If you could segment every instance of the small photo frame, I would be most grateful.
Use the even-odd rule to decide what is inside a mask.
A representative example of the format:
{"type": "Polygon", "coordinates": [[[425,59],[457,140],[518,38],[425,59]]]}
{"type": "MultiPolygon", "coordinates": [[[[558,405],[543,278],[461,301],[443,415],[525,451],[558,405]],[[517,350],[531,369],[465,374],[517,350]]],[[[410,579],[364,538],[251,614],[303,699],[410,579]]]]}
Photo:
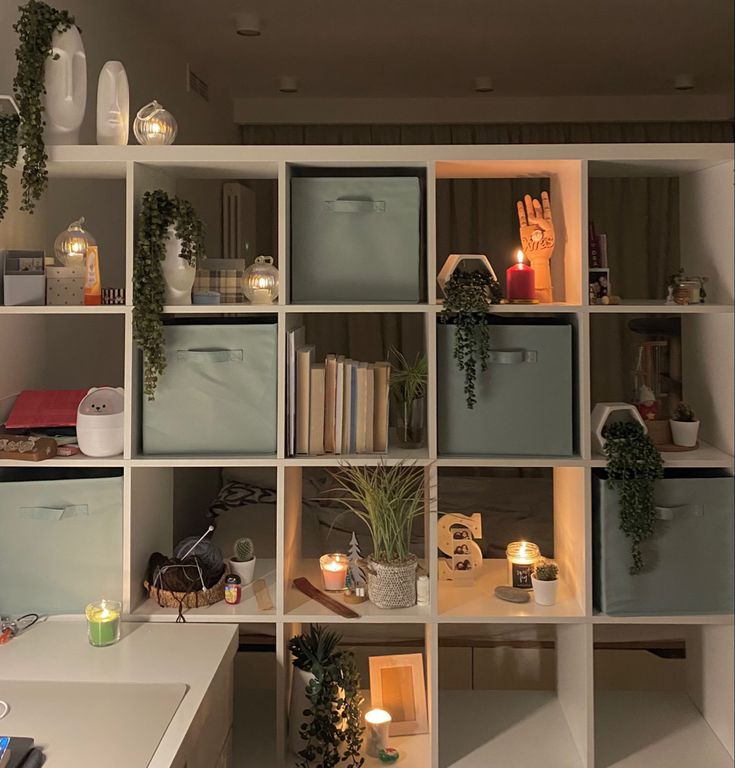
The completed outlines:
{"type": "Polygon", "coordinates": [[[609,269],[601,268],[589,269],[589,301],[590,305],[603,303],[601,299],[609,297],[612,293],[610,282],[609,269]]]}
{"type": "Polygon", "coordinates": [[[422,653],[383,656],[373,656],[369,657],[371,707],[385,710],[392,716],[389,731],[391,736],[414,735],[428,732],[428,718],[422,653]]]}

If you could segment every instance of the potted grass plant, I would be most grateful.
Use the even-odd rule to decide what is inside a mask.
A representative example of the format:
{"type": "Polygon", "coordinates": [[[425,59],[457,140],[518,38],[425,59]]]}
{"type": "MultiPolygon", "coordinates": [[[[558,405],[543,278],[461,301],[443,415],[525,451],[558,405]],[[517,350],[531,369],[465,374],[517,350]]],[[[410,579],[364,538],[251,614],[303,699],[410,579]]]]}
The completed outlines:
{"type": "Polygon", "coordinates": [[[532,588],[534,593],[534,599],[537,604],[547,606],[553,606],[556,602],[559,571],[558,567],[555,563],[541,558],[536,563],[533,571],[531,575],[532,588]]]}
{"type": "Polygon", "coordinates": [[[416,602],[416,574],[418,559],[410,550],[413,521],[424,512],[424,471],[411,463],[401,462],[391,466],[382,462],[374,466],[356,466],[346,463],[330,473],[337,484],[331,495],[367,525],[373,540],[373,551],[367,561],[368,597],[377,607],[390,609],[413,606],[416,602]]]}
{"type": "Polygon", "coordinates": [[[425,397],[428,374],[428,363],[425,355],[418,353],[413,363],[409,362],[402,352],[392,347],[388,355],[395,363],[392,369],[390,380],[390,387],[395,406],[398,441],[402,447],[420,447],[424,439],[425,397]]]}

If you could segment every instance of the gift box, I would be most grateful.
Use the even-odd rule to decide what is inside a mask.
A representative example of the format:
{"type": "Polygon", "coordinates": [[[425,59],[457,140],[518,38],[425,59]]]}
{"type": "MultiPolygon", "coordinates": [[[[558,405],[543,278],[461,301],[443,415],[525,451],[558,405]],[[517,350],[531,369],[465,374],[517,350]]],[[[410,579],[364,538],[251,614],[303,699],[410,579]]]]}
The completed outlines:
{"type": "Polygon", "coordinates": [[[46,271],[46,305],[69,305],[76,306],[84,304],[85,271],[83,267],[65,267],[49,266],[46,271]]]}
{"type": "Polygon", "coordinates": [[[197,272],[192,293],[201,294],[212,292],[220,293],[220,304],[244,303],[243,282],[245,263],[245,259],[204,259],[197,265],[197,272]]]}
{"type": "Polygon", "coordinates": [[[9,306],[35,306],[44,304],[45,294],[45,272],[44,255],[42,251],[27,251],[9,250],[1,253],[0,260],[3,270],[3,283],[4,305],[9,306]]]}

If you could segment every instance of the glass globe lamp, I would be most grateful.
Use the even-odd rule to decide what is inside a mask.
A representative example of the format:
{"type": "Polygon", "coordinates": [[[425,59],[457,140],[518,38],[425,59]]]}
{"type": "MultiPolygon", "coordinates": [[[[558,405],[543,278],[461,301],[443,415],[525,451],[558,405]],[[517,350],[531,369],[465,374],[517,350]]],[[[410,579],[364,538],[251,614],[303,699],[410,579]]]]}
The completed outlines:
{"type": "Polygon", "coordinates": [[[271,304],[278,295],[279,287],[279,276],[278,269],[274,266],[272,257],[260,255],[255,259],[254,263],[245,270],[243,280],[243,292],[252,304],[271,304]]]}
{"type": "Polygon", "coordinates": [[[144,145],[169,145],[174,142],[177,132],[177,122],[171,113],[155,100],[139,109],[133,124],[133,132],[139,144],[144,145]]]}
{"type": "Polygon", "coordinates": [[[84,267],[88,247],[96,244],[95,238],[83,228],[84,217],[71,223],[66,230],[60,233],[55,240],[54,245],[55,258],[62,265],[68,267],[84,267]]]}

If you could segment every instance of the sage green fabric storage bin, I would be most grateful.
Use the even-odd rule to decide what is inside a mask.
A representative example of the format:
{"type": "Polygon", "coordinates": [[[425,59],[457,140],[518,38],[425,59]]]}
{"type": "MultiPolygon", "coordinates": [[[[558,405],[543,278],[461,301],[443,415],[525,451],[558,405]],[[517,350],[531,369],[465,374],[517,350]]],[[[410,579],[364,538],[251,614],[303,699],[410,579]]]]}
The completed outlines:
{"type": "Polygon", "coordinates": [[[291,180],[291,301],[295,303],[354,303],[387,302],[415,303],[421,301],[421,185],[418,177],[356,177],[329,178],[298,177],[291,180]]]}
{"type": "Polygon", "coordinates": [[[165,325],[164,332],[167,367],[157,386],[154,400],[142,399],[142,441],[144,454],[270,454],[276,452],[277,356],[277,322],[273,319],[254,318],[248,322],[206,321],[200,324],[190,320],[165,325]]]}
{"type": "Polygon", "coordinates": [[[733,478],[718,472],[667,472],[666,478],[656,482],[655,501],[657,516],[654,536],[642,544],[645,571],[636,575],[630,575],[631,553],[630,541],[620,529],[618,491],[609,488],[603,475],[593,477],[594,593],[596,609],[610,615],[662,615],[728,613],[733,610],[733,478]]]}
{"type": "Polygon", "coordinates": [[[463,374],[453,356],[455,332],[454,325],[439,323],[437,328],[438,430],[438,451],[445,455],[500,455],[571,456],[574,450],[573,379],[572,329],[570,325],[490,319],[490,357],[486,371],[482,372],[479,365],[476,386],[477,402],[473,409],[467,409],[463,374]]]}
{"type": "Polygon", "coordinates": [[[89,602],[102,598],[120,600],[122,592],[123,502],[123,479],[121,470],[50,470],[30,469],[0,469],[0,613],[17,616],[28,612],[47,613],[81,613],[89,602]]]}

